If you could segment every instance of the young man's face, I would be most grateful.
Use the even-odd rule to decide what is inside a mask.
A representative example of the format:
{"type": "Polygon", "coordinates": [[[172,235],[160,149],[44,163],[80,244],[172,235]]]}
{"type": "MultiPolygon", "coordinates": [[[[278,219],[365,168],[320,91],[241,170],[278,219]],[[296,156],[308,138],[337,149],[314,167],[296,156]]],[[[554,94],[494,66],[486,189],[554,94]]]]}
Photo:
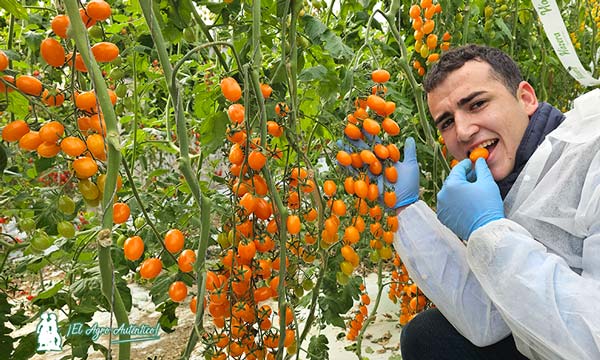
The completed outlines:
{"type": "Polygon", "coordinates": [[[428,94],[427,100],[429,108],[437,127],[441,132],[449,152],[458,160],[466,158],[473,149],[484,146],[490,151],[487,162],[495,180],[502,180],[514,169],[516,152],[529,121],[529,117],[537,108],[538,104],[534,89],[526,82],[520,82],[516,97],[497,79],[492,76],[490,64],[480,61],[468,61],[460,68],[451,73],[441,84],[428,94]]]}

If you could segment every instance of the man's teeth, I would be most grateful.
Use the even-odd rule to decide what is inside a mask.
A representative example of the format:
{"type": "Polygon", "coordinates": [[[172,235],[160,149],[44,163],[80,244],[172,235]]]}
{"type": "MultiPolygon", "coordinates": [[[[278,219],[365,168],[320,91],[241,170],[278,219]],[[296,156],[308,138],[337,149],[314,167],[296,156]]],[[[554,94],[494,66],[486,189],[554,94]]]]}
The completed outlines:
{"type": "Polygon", "coordinates": [[[482,143],[477,146],[479,148],[484,148],[489,146],[495,143],[497,140],[493,139],[495,140],[490,140],[482,143]]]}

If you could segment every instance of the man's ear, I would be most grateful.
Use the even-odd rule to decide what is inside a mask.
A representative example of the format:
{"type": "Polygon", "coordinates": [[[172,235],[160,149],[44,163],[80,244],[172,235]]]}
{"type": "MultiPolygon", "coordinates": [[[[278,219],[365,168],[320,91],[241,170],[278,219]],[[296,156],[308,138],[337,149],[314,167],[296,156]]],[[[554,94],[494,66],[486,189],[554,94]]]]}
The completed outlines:
{"type": "Polygon", "coordinates": [[[525,81],[522,81],[519,85],[517,91],[517,98],[524,108],[529,117],[538,109],[538,100],[532,85],[525,81]]]}

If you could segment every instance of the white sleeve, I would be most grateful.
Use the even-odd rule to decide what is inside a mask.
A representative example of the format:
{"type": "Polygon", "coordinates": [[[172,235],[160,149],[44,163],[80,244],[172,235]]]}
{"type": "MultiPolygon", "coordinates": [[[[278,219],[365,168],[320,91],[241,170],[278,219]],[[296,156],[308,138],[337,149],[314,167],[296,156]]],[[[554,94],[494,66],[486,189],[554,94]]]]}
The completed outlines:
{"type": "Polygon", "coordinates": [[[402,211],[399,217],[399,229],[394,242],[395,248],[409,272],[410,276],[457,330],[476,346],[485,346],[496,343],[510,334],[510,330],[470,269],[466,257],[466,248],[456,235],[439,222],[435,213],[422,201],[418,201],[402,211]]]}
{"type": "Polygon", "coordinates": [[[561,257],[548,253],[545,247],[534,239],[525,228],[510,220],[502,219],[490,223],[476,230],[470,237],[467,248],[467,258],[469,265],[484,289],[503,316],[516,338],[537,353],[548,359],[570,359],[585,360],[600,359],[600,312],[597,307],[600,302],[600,282],[598,278],[600,267],[600,233],[596,232],[584,240],[584,271],[582,276],[573,271],[561,257]]]}

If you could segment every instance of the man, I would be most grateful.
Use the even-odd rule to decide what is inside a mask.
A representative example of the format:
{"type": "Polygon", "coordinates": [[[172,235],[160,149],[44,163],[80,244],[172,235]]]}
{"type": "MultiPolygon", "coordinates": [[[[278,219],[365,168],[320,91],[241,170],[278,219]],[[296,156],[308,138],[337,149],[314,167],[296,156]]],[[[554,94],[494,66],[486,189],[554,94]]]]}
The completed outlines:
{"type": "Polygon", "coordinates": [[[438,196],[437,215],[418,198],[418,168],[413,139],[406,140],[404,161],[396,163],[400,178],[395,185],[400,226],[394,244],[414,280],[437,307],[416,316],[402,331],[401,349],[404,360],[449,359],[600,359],[600,312],[596,310],[600,301],[600,111],[595,109],[600,101],[600,90],[593,91],[575,100],[574,110],[564,115],[547,103],[539,103],[531,85],[522,79],[516,64],[500,50],[469,44],[447,52],[433,68],[424,83],[429,109],[450,153],[460,161],[452,170],[438,196]],[[467,157],[478,146],[489,150],[488,160],[478,159],[474,165],[467,157]]]}

